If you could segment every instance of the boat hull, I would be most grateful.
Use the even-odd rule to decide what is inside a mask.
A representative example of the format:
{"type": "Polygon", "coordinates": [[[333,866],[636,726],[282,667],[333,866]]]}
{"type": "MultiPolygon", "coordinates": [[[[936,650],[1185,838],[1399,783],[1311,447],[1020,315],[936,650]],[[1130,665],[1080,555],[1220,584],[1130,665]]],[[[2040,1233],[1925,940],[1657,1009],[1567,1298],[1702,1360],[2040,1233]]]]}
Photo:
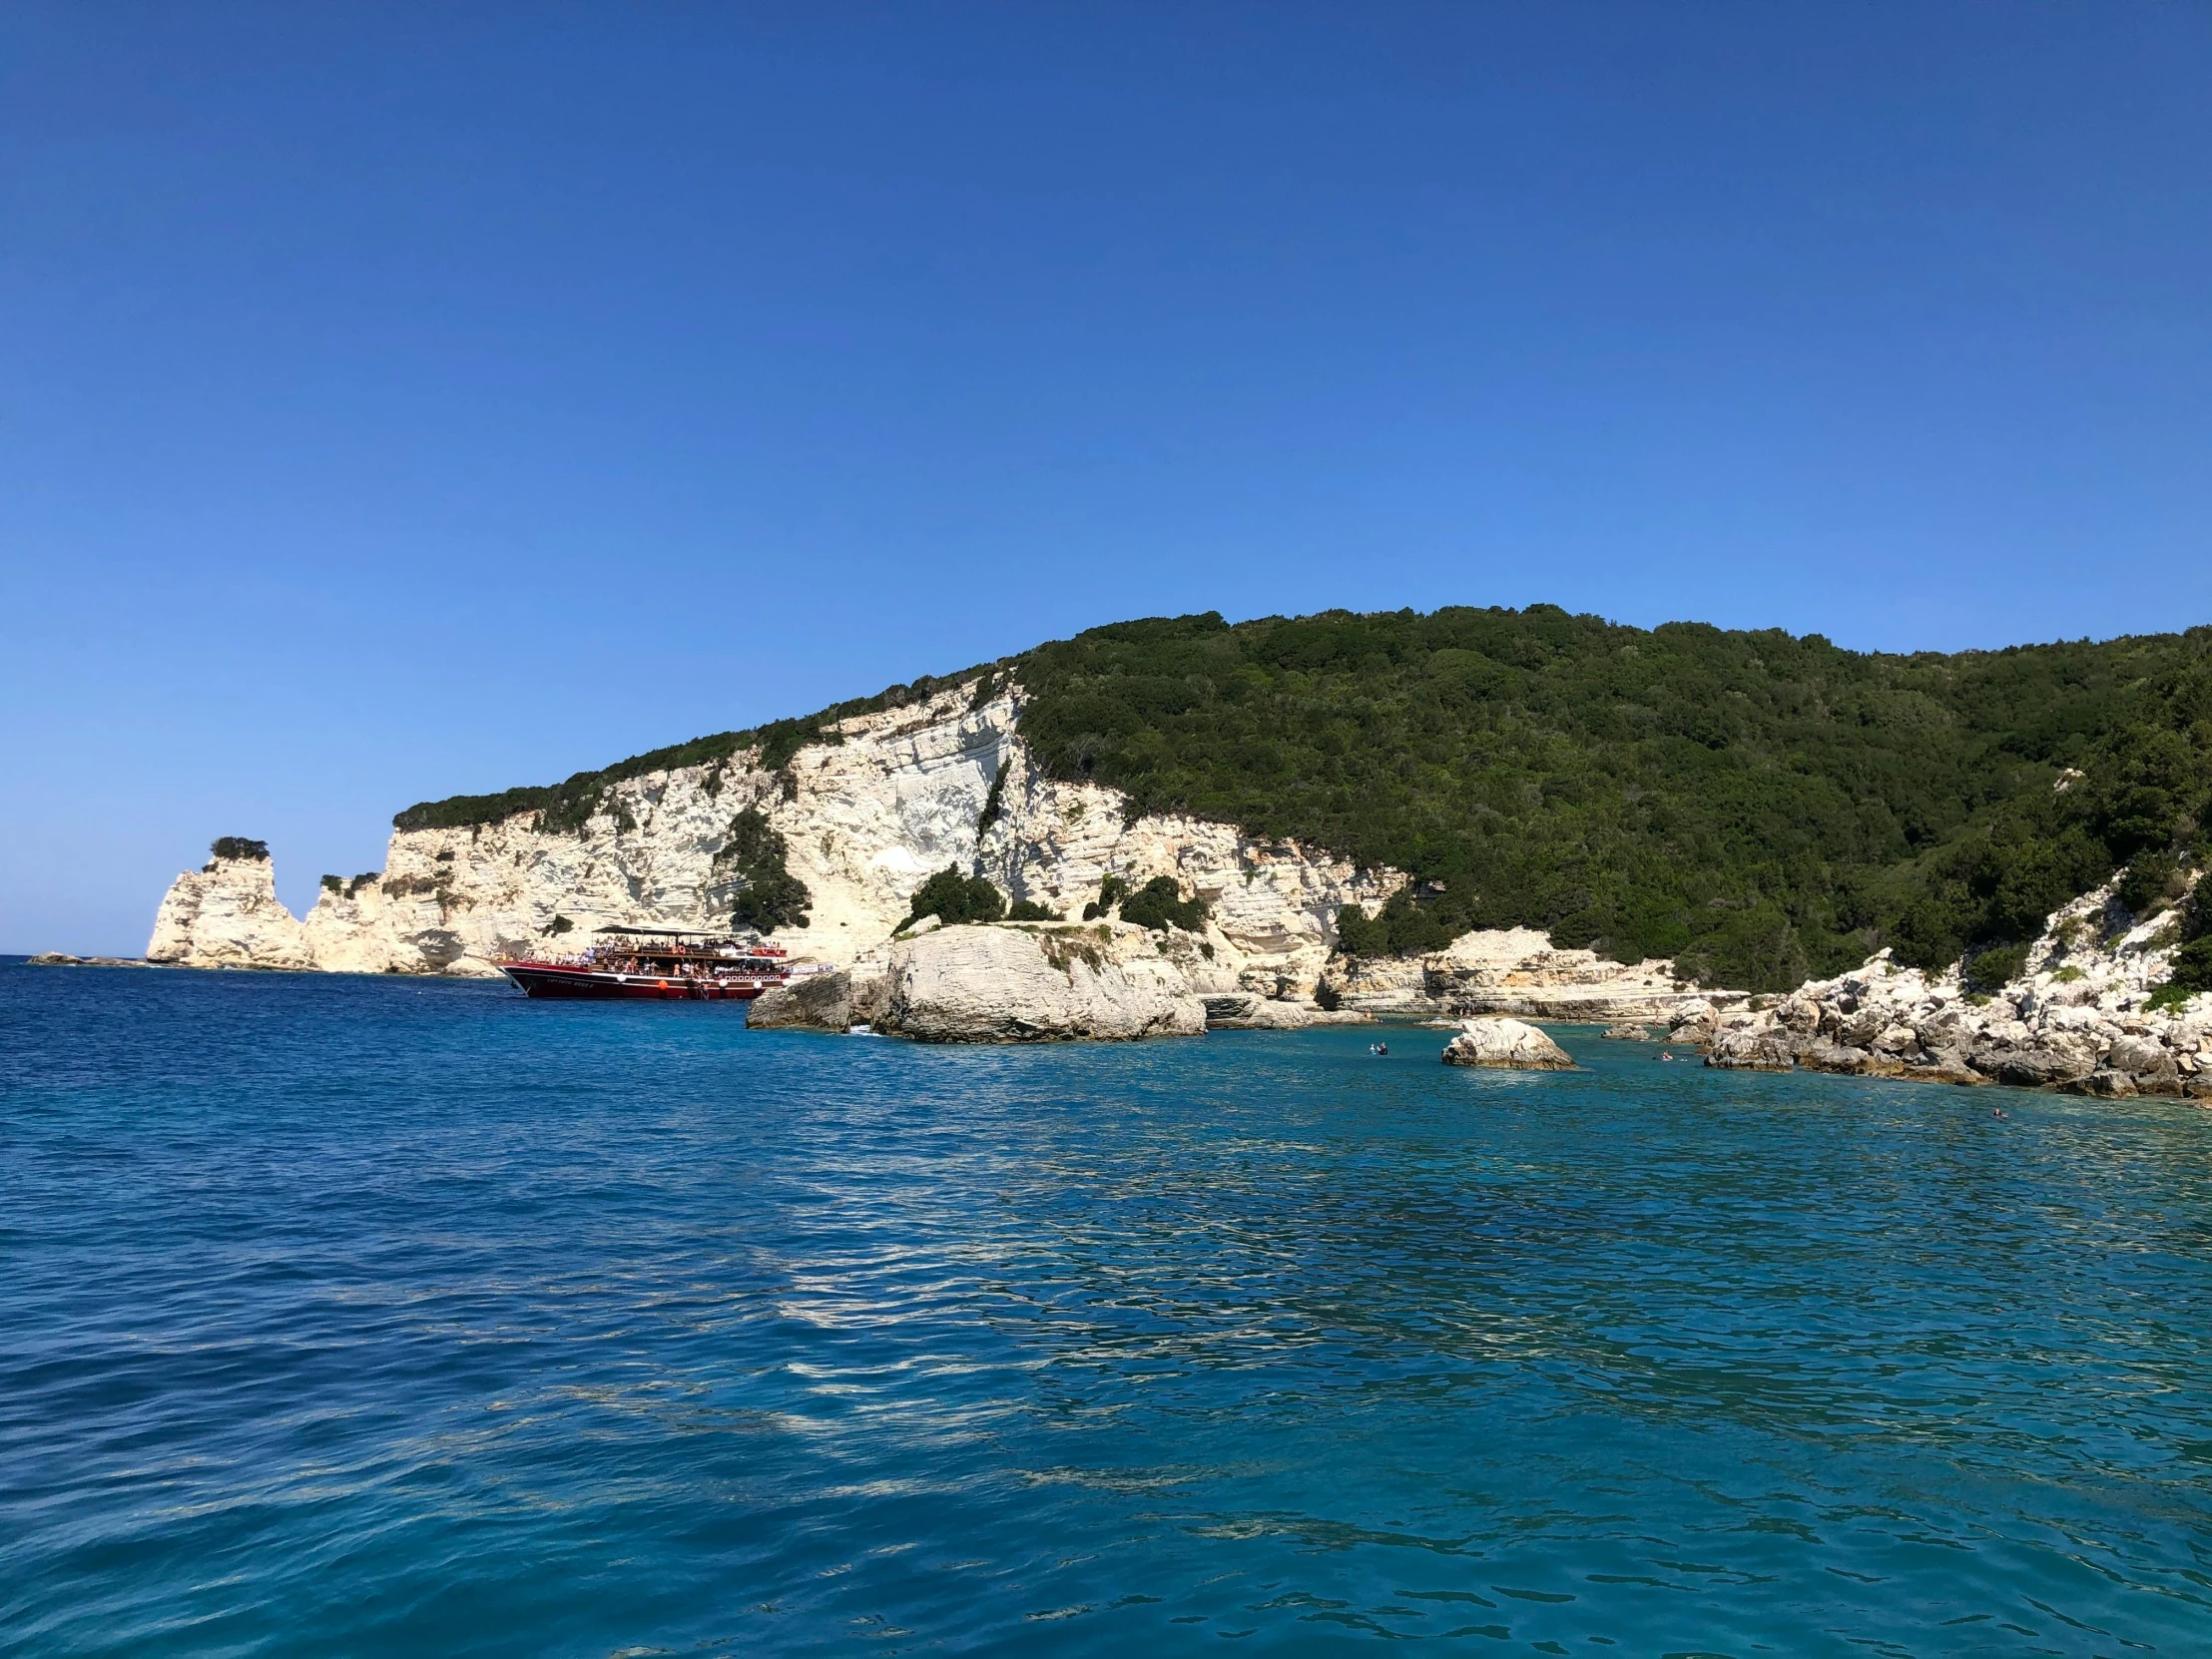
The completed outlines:
{"type": "Polygon", "coordinates": [[[782,979],[770,975],[701,977],[616,972],[547,964],[511,962],[500,964],[502,972],[529,996],[543,998],[636,1000],[751,1000],[782,979]]]}

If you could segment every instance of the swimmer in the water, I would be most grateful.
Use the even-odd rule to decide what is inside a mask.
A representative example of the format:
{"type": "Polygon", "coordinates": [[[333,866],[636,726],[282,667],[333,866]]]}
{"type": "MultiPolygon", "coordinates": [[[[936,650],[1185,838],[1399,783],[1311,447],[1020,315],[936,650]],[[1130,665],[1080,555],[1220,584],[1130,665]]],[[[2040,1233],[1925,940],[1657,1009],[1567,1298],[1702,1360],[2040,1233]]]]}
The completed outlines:
{"type": "Polygon", "coordinates": [[[1662,1050],[1657,1058],[1661,1061],[1671,1061],[1675,1058],[1669,1051],[1662,1050]]]}

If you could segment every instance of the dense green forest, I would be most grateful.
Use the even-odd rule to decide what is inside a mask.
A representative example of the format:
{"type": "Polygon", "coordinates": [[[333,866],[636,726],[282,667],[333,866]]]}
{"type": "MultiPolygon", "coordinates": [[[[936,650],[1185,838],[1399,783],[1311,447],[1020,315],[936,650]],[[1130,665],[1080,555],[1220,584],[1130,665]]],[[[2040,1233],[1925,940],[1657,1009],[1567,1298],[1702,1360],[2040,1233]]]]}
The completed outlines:
{"type": "MultiPolygon", "coordinates": [[[[2131,903],[2164,903],[2203,852],[2212,806],[2212,630],[1949,655],[1856,654],[1817,637],[1674,623],[1646,631],[1538,606],[1224,622],[1217,614],[1108,625],[992,666],[986,686],[1011,673],[1027,692],[1020,730],[1047,772],[1126,790],[1132,811],[1179,810],[1411,872],[1415,883],[1377,917],[1344,917],[1347,946],[1373,954],[1430,949],[1469,927],[1525,924],[1626,959],[1667,954],[1707,982],[1781,989],[1893,945],[1904,961],[1933,965],[2031,938],[2047,911],[2125,865],[2131,903]]],[[[913,700],[986,671],[968,669],[761,729],[697,740],[544,788],[425,804],[398,816],[400,829],[479,823],[534,809],[549,829],[580,827],[614,781],[674,765],[710,764],[757,745],[773,771],[837,718],[913,700]]]]}
{"type": "Polygon", "coordinates": [[[2130,881],[2162,898],[2198,845],[2212,775],[2212,631],[1949,655],[1867,655],[1818,638],[1675,623],[1647,631],[1542,607],[1224,621],[1215,615],[1113,624],[1022,657],[1023,733],[1046,770],[1127,790],[1132,811],[1181,810],[1410,871],[1416,884],[1376,918],[1348,916],[1347,946],[1365,953],[1432,948],[1467,927],[1524,924],[1625,959],[1667,954],[1709,982],[1775,989],[1851,965],[1882,944],[1923,965],[2034,935],[2047,911],[2132,861],[2130,881]]]}

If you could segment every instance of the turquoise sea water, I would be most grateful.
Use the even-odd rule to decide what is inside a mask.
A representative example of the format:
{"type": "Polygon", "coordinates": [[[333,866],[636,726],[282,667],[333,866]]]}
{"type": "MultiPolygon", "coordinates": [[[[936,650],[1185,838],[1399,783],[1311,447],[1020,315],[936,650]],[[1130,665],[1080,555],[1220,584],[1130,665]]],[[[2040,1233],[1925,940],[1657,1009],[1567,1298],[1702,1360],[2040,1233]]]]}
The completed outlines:
{"type": "Polygon", "coordinates": [[[474,983],[0,967],[0,1644],[10,1654],[543,1655],[1337,1650],[1387,1639],[1476,1654],[2099,1654],[2212,1652],[2212,1113],[2193,1106],[1712,1072],[1565,1029],[1587,1072],[1537,1077],[1443,1069],[1436,1033],[1400,1029],[1381,1061],[1361,1029],[1116,1046],[973,1051],[745,1029],[731,1007],[558,1005],[474,983]]]}

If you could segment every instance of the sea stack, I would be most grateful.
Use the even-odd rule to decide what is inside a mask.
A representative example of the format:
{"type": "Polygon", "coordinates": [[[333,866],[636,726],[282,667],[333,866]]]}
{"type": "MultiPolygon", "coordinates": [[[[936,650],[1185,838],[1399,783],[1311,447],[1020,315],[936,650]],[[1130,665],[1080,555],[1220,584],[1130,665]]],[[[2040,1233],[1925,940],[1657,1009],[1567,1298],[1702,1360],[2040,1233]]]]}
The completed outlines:
{"type": "Polygon", "coordinates": [[[1549,1036],[1536,1027],[1509,1017],[1468,1018],[1441,1054],[1445,1065],[1510,1069],[1549,1070],[1575,1069],[1575,1062],[1549,1036]]]}

